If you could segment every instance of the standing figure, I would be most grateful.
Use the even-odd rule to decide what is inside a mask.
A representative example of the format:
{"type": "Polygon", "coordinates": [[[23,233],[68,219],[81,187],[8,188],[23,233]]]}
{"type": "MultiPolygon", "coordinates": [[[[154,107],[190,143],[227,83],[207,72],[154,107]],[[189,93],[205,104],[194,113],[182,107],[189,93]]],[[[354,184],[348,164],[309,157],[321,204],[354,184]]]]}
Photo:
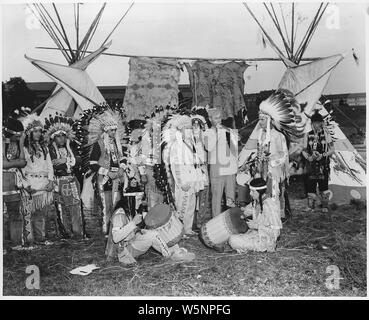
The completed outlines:
{"type": "Polygon", "coordinates": [[[19,169],[23,168],[26,164],[24,153],[24,139],[25,141],[24,129],[22,123],[14,117],[10,117],[4,122],[3,129],[3,177],[3,207],[4,211],[3,218],[3,241],[10,240],[13,245],[20,245],[24,244],[23,233],[23,221],[21,207],[21,198],[20,189],[22,185],[22,178],[19,169]]]}
{"type": "Polygon", "coordinates": [[[207,127],[207,122],[204,116],[203,117],[200,113],[208,115],[205,108],[196,107],[194,110],[194,114],[191,115],[192,123],[193,134],[195,153],[195,166],[197,174],[200,178],[200,189],[198,193],[196,198],[197,208],[197,215],[195,220],[196,222],[196,227],[199,229],[209,220],[211,219],[211,208],[209,205],[209,192],[210,194],[209,185],[208,162],[208,156],[204,144],[204,132],[207,127]]]}
{"type": "Polygon", "coordinates": [[[161,122],[162,118],[158,109],[156,113],[152,113],[151,118],[147,118],[141,141],[141,161],[140,172],[145,184],[145,191],[149,208],[153,208],[156,204],[160,204],[164,202],[164,195],[162,190],[158,187],[155,170],[156,166],[160,166],[161,160],[160,140],[161,136],[161,122]]]}
{"type": "Polygon", "coordinates": [[[306,139],[305,147],[302,153],[303,157],[307,160],[307,181],[308,203],[308,209],[313,211],[316,207],[317,193],[317,185],[318,187],[321,198],[322,212],[328,212],[329,193],[328,189],[328,185],[330,170],[330,156],[335,152],[334,148],[333,139],[329,130],[325,123],[323,118],[318,109],[315,112],[311,117],[312,130],[307,134],[306,139]]]}
{"type": "Polygon", "coordinates": [[[56,227],[56,217],[52,216],[52,211],[50,211],[50,205],[53,201],[54,177],[54,171],[50,156],[43,133],[43,124],[38,116],[34,114],[30,114],[22,120],[25,131],[26,137],[24,145],[24,150],[26,165],[22,170],[23,176],[23,205],[26,217],[31,213],[31,222],[34,242],[44,242],[49,235],[46,235],[46,223],[54,223],[56,227]]]}
{"type": "Polygon", "coordinates": [[[275,251],[277,239],[278,239],[282,225],[280,214],[279,199],[268,197],[266,193],[267,186],[265,180],[261,178],[255,178],[250,183],[250,194],[253,200],[244,210],[245,219],[252,217],[247,222],[249,229],[246,233],[230,236],[229,241],[230,246],[239,253],[250,251],[265,252],[263,251],[271,252],[275,251]]]}
{"type": "Polygon", "coordinates": [[[212,197],[212,213],[213,217],[219,215],[222,211],[221,205],[224,192],[226,196],[226,205],[229,207],[235,207],[235,195],[236,175],[238,167],[238,136],[233,129],[225,127],[221,124],[221,111],[217,109],[209,109],[209,113],[211,120],[213,126],[205,131],[204,135],[205,143],[205,147],[208,152],[208,159],[210,166],[210,181],[212,197]]]}
{"type": "Polygon", "coordinates": [[[195,166],[195,155],[196,151],[193,143],[192,124],[190,116],[177,114],[172,116],[170,120],[165,125],[163,131],[163,141],[165,145],[163,149],[163,160],[168,166],[174,181],[174,194],[175,204],[179,219],[183,221],[184,227],[185,236],[191,236],[195,234],[193,230],[194,215],[196,204],[196,193],[201,189],[200,182],[201,177],[198,176],[195,166]]]}
{"type": "Polygon", "coordinates": [[[115,205],[120,199],[120,194],[119,190],[120,184],[124,182],[126,164],[123,157],[121,141],[117,133],[118,125],[118,120],[111,116],[106,116],[100,119],[102,133],[100,137],[93,145],[90,157],[90,169],[96,174],[95,179],[98,194],[100,198],[102,210],[102,216],[103,220],[102,225],[103,234],[106,235],[109,229],[108,225],[115,205]]]}
{"type": "Polygon", "coordinates": [[[267,194],[280,201],[281,209],[281,216],[285,218],[285,204],[286,184],[289,178],[289,169],[290,171],[288,145],[293,139],[297,139],[303,137],[304,125],[297,120],[296,114],[300,112],[300,106],[290,92],[280,90],[274,92],[271,96],[260,104],[258,131],[258,136],[256,162],[256,174],[267,182],[267,194]]]}
{"type": "Polygon", "coordinates": [[[76,167],[78,158],[73,150],[71,145],[75,138],[75,133],[73,129],[73,125],[74,121],[70,118],[59,115],[52,117],[50,115],[49,119],[45,119],[45,136],[46,140],[49,144],[49,151],[54,170],[54,174],[56,178],[55,195],[54,201],[58,216],[60,232],[63,237],[68,238],[79,238],[83,237],[83,231],[81,205],[80,192],[80,185],[73,171],[74,167],[76,167]]]}
{"type": "Polygon", "coordinates": [[[77,153],[80,158],[80,170],[84,178],[83,183],[83,188],[81,194],[81,200],[83,204],[83,213],[86,237],[99,236],[103,233],[106,237],[109,229],[108,227],[113,208],[121,196],[121,189],[127,176],[126,167],[127,160],[123,155],[123,148],[126,139],[125,130],[125,120],[126,118],[124,106],[120,105],[109,106],[108,104],[104,103],[100,105],[84,111],[80,119],[75,121],[74,128],[76,133],[77,153]]]}

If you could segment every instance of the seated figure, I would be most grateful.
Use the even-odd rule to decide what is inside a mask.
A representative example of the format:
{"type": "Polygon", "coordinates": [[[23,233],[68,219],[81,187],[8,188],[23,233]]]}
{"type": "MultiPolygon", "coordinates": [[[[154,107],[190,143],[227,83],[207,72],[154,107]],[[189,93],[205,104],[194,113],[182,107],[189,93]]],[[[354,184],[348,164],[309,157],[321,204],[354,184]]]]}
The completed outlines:
{"type": "Polygon", "coordinates": [[[243,234],[233,235],[229,238],[229,245],[235,250],[240,253],[250,251],[265,252],[263,251],[271,252],[275,251],[277,239],[278,239],[282,225],[280,214],[280,206],[278,198],[268,198],[266,194],[267,184],[262,178],[255,178],[250,183],[250,194],[253,200],[244,210],[244,214],[246,218],[253,217],[247,223],[249,228],[247,232],[243,234]]]}
{"type": "Polygon", "coordinates": [[[118,257],[118,261],[125,265],[131,265],[136,263],[136,258],[144,254],[152,247],[159,252],[166,258],[176,261],[192,261],[195,257],[194,253],[189,253],[185,248],[181,248],[177,245],[170,247],[169,248],[157,231],[153,230],[140,229],[138,226],[142,221],[142,214],[137,214],[133,216],[128,212],[126,213],[123,208],[124,204],[121,199],[117,204],[114,212],[111,218],[111,222],[106,250],[104,251],[109,261],[118,257]]]}

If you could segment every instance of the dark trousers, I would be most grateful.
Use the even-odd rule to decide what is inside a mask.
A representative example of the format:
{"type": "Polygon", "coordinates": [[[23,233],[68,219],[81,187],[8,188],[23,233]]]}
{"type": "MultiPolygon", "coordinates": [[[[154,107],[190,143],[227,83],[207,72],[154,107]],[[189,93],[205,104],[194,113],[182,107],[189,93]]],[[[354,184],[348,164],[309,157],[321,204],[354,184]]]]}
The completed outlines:
{"type": "Polygon", "coordinates": [[[212,219],[211,207],[210,196],[210,186],[205,186],[205,188],[199,192],[197,197],[198,197],[199,206],[196,215],[195,222],[196,228],[201,229],[202,226],[207,222],[212,219]]]}
{"type": "Polygon", "coordinates": [[[16,201],[3,202],[6,210],[3,216],[3,240],[10,240],[12,244],[17,245],[22,245],[23,223],[23,218],[21,212],[21,201],[20,200],[16,201]]]}
{"type": "Polygon", "coordinates": [[[327,176],[323,179],[313,179],[308,177],[307,180],[307,193],[316,193],[316,187],[318,186],[320,192],[323,192],[328,190],[328,176],[327,176]]]}

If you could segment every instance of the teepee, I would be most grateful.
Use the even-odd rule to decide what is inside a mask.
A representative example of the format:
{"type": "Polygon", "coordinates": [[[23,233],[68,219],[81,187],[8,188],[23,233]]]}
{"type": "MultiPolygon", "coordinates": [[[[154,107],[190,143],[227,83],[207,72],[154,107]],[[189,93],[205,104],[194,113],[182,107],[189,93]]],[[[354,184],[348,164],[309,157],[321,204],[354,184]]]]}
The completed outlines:
{"type": "Polygon", "coordinates": [[[67,34],[58,9],[55,4],[52,4],[54,15],[42,4],[33,4],[28,6],[55,44],[57,48],[50,48],[40,47],[43,49],[54,49],[60,51],[66,59],[68,66],[59,65],[44,61],[33,59],[26,57],[31,63],[57,83],[57,85],[50,97],[34,110],[34,112],[44,106],[40,116],[45,117],[55,114],[56,112],[77,118],[83,110],[90,109],[93,105],[104,103],[105,100],[90,77],[89,77],[85,69],[105,51],[109,48],[111,42],[106,43],[114,31],[131,8],[131,5],[104,41],[99,49],[86,56],[91,41],[97,29],[106,4],[104,3],[89,27],[81,42],[80,39],[80,3],[74,4],[74,17],[76,49],[72,49],[72,42],[67,34]]]}
{"type": "MultiPolygon", "coordinates": [[[[292,11],[291,34],[283,33],[282,28],[278,21],[285,21],[284,15],[282,19],[278,19],[273,4],[264,5],[270,16],[284,44],[286,53],[281,50],[265,30],[247,4],[244,4],[247,9],[260,27],[267,42],[275,51],[285,64],[287,68],[278,86],[278,89],[286,89],[292,92],[295,96],[297,100],[304,108],[304,114],[310,115],[316,107],[320,109],[322,114],[328,114],[324,108],[318,101],[323,92],[334,69],[343,60],[344,55],[336,55],[324,58],[305,64],[299,65],[303,55],[320,20],[327,6],[320,5],[302,41],[296,50],[294,50],[294,34],[296,25],[294,4],[292,4],[292,11]]],[[[332,157],[331,166],[331,171],[329,183],[330,199],[331,203],[342,204],[347,203],[352,199],[366,199],[366,190],[365,186],[366,176],[366,166],[365,162],[343,133],[338,126],[335,126],[335,153],[332,157]]],[[[247,159],[256,155],[257,139],[257,126],[253,131],[239,157],[239,162],[241,166],[247,159]]],[[[303,146],[302,141],[300,143],[292,144],[290,150],[290,158],[293,158],[301,153],[303,146]]],[[[291,174],[302,174],[301,168],[295,166],[291,168],[291,174]]],[[[308,119],[306,124],[306,132],[311,131],[308,119]]]]}

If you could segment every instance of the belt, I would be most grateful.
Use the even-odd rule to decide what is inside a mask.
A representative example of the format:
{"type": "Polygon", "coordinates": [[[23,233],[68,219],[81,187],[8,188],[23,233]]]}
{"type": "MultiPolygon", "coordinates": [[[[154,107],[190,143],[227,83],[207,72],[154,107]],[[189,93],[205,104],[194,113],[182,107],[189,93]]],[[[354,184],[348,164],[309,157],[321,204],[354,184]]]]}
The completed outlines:
{"type": "Polygon", "coordinates": [[[13,169],[3,169],[3,172],[8,173],[14,173],[15,175],[16,171],[13,169]]]}
{"type": "Polygon", "coordinates": [[[19,194],[20,193],[19,189],[18,191],[9,191],[3,192],[3,196],[6,195],[10,195],[19,194]]]}
{"type": "Polygon", "coordinates": [[[67,180],[70,179],[75,177],[71,175],[66,175],[68,176],[57,176],[56,178],[59,180],[67,180]]]}
{"type": "Polygon", "coordinates": [[[37,174],[29,173],[25,173],[26,176],[38,178],[48,178],[48,175],[46,174],[37,174]]]}

